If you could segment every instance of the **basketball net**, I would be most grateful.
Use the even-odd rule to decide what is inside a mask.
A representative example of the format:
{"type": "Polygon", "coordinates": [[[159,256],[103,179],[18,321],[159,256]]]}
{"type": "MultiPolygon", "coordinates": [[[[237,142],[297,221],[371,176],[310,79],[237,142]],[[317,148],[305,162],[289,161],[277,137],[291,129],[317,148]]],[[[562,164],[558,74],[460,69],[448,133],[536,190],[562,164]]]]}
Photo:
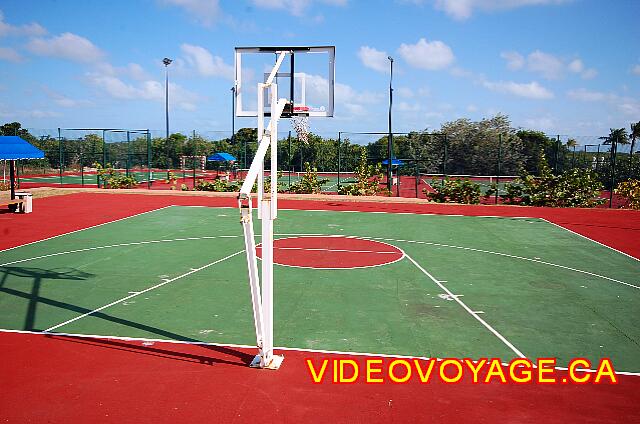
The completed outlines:
{"type": "Polygon", "coordinates": [[[308,116],[309,107],[305,106],[294,106],[294,114],[290,117],[292,126],[296,133],[299,140],[305,143],[308,143],[309,127],[309,114],[308,116]]]}

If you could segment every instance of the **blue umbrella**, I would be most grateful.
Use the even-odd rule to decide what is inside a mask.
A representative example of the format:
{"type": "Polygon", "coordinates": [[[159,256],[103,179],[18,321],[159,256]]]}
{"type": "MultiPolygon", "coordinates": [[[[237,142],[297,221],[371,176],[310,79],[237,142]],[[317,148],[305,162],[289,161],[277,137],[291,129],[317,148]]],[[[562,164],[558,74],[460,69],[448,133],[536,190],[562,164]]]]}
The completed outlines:
{"type": "MultiPolygon", "coordinates": [[[[405,164],[399,159],[393,158],[391,163],[393,167],[394,166],[402,166],[405,164]]],[[[388,160],[385,159],[382,163],[383,165],[387,165],[388,164],[388,160]]]]}

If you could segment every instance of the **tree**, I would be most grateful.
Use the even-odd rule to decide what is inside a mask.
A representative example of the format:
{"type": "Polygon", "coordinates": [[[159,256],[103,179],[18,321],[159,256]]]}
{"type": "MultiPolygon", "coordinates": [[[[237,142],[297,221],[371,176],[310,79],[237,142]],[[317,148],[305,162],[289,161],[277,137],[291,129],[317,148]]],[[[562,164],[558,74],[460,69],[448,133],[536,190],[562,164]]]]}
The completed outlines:
{"type": "Polygon", "coordinates": [[[519,130],[516,134],[523,142],[524,167],[527,172],[537,175],[540,173],[543,159],[555,158],[556,141],[548,137],[542,131],[526,130],[519,130]]]}
{"type": "Polygon", "coordinates": [[[628,144],[630,143],[628,134],[627,133],[626,128],[622,128],[616,129],[611,128],[608,136],[599,137],[599,139],[604,140],[603,144],[608,145],[612,145],[614,140],[618,144],[628,144]]]}
{"type": "Polygon", "coordinates": [[[447,155],[446,170],[448,174],[459,174],[492,175],[497,171],[498,159],[500,158],[501,165],[500,170],[502,175],[512,175],[520,172],[525,162],[524,147],[522,141],[513,129],[507,116],[499,114],[492,118],[474,122],[467,119],[461,119],[443,124],[440,132],[446,134],[447,146],[447,155]],[[502,134],[502,140],[500,146],[500,138],[502,134]]]}
{"type": "Polygon", "coordinates": [[[569,138],[566,143],[567,148],[573,148],[577,147],[578,143],[577,140],[573,139],[574,138],[569,138]]]}
{"type": "Polygon", "coordinates": [[[640,120],[639,122],[631,124],[631,132],[629,135],[630,140],[631,138],[630,156],[634,155],[633,154],[636,138],[640,138],[640,120]]]}

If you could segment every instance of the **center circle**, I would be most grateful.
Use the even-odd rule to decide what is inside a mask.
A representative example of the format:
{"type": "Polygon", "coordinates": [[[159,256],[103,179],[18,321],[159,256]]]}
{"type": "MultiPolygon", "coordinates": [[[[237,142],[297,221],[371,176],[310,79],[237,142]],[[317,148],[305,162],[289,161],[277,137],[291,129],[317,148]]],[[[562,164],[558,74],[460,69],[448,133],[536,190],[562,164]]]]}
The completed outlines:
{"type": "MultiPolygon", "coordinates": [[[[274,263],[286,266],[323,269],[340,269],[361,268],[377,266],[393,263],[403,258],[404,252],[396,247],[382,242],[352,237],[338,236],[298,236],[294,237],[274,239],[274,263]]],[[[257,256],[262,259],[262,247],[259,243],[256,247],[257,256]]]]}

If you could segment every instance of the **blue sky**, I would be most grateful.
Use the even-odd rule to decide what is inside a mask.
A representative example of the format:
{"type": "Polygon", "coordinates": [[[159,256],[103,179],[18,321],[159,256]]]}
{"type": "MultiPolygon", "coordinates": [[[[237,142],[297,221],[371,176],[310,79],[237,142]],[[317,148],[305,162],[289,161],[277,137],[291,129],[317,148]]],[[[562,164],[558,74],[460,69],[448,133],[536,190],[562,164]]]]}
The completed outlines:
{"type": "MultiPolygon", "coordinates": [[[[437,129],[441,123],[463,117],[475,120],[501,113],[508,115],[516,127],[538,129],[554,134],[603,136],[612,127],[629,127],[630,122],[640,121],[640,25],[640,0],[301,0],[114,0],[110,1],[32,0],[0,0],[0,122],[19,121],[27,128],[87,127],[164,128],[164,56],[176,59],[170,68],[171,131],[230,130],[234,47],[252,45],[336,45],[336,117],[312,119],[311,127],[318,132],[387,130],[388,87],[388,55],[394,56],[394,130],[399,131],[437,129]]],[[[255,126],[254,119],[244,118],[236,120],[236,127],[255,126]]]]}

